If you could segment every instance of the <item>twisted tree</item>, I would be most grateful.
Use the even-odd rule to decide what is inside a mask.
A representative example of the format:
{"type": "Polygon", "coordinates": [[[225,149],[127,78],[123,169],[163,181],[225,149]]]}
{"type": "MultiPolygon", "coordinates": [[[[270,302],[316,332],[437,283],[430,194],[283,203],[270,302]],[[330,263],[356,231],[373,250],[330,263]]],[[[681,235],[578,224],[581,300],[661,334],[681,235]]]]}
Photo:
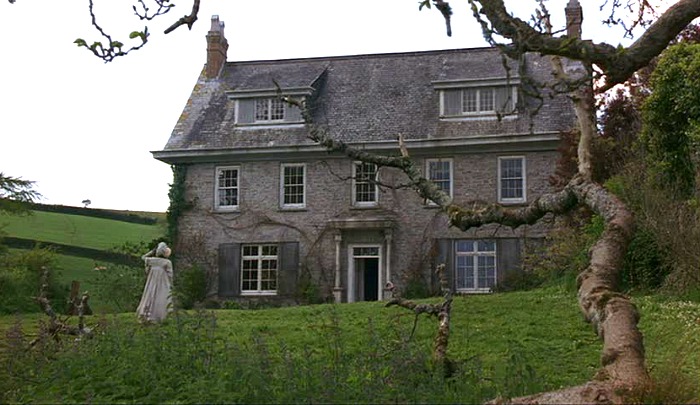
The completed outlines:
{"type": "MultiPolygon", "coordinates": [[[[595,95],[607,91],[629,79],[635,72],[649,64],[692,20],[700,15],[700,0],[679,0],[652,22],[643,20],[651,3],[643,0],[638,2],[638,17],[631,26],[647,25],[645,33],[628,47],[617,46],[580,39],[581,8],[577,0],[571,0],[567,6],[574,16],[564,36],[553,31],[548,11],[542,1],[535,19],[529,23],[513,16],[507,9],[503,0],[469,0],[474,16],[481,25],[488,41],[509,56],[517,59],[525,53],[534,52],[550,56],[555,82],[549,86],[568,95],[574,104],[579,132],[577,173],[561,191],[544,195],[523,208],[507,208],[497,204],[477,203],[459,206],[422,176],[403,147],[399,157],[378,156],[352,147],[336,140],[324,129],[313,125],[309,114],[305,117],[309,130],[309,137],[330,150],[339,151],[354,159],[400,169],[408,176],[414,188],[423,198],[432,200],[446,212],[452,225],[464,231],[482,225],[495,223],[512,227],[534,223],[549,213],[562,214],[584,205],[602,217],[605,223],[604,232],[589,252],[590,264],[578,275],[578,302],[586,320],[593,324],[603,343],[601,368],[594,378],[584,385],[513,399],[517,403],[624,403],[633,392],[645,389],[650,381],[645,364],[642,335],[638,328],[639,314],[633,303],[617,289],[624,255],[634,230],[633,216],[624,203],[593,180],[591,143],[597,132],[595,95]],[[499,43],[495,38],[504,38],[507,43],[499,43]]],[[[449,31],[449,6],[446,2],[433,0],[445,16],[449,31]]],[[[615,0],[609,21],[615,21],[614,10],[623,4],[615,0]]],[[[629,0],[628,7],[636,2],[629,0]]]]}

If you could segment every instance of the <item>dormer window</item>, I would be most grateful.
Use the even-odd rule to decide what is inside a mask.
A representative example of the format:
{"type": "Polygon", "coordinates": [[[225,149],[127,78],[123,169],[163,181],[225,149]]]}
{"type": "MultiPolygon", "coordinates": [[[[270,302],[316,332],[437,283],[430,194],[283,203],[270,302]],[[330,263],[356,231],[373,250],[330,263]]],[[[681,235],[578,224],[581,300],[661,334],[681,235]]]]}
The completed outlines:
{"type": "Polygon", "coordinates": [[[440,118],[465,118],[503,115],[504,116],[515,114],[518,94],[517,90],[518,80],[496,79],[498,80],[434,82],[435,89],[439,91],[440,101],[440,118]]]}
{"type": "Polygon", "coordinates": [[[283,100],[281,96],[291,97],[297,100],[301,100],[311,95],[313,88],[304,88],[249,90],[235,90],[226,92],[228,97],[233,101],[235,110],[234,115],[236,125],[241,126],[259,127],[272,126],[292,126],[304,124],[300,108],[283,100]]]}

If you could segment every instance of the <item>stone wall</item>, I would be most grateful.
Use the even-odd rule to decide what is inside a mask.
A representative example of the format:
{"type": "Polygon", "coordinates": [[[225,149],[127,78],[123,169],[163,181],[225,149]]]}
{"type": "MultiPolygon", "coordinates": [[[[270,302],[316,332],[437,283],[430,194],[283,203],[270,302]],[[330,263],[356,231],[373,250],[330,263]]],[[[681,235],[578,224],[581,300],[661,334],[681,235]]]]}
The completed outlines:
{"type": "MultiPolygon", "coordinates": [[[[202,238],[205,249],[214,255],[220,245],[226,243],[262,243],[299,242],[300,274],[318,284],[322,297],[331,298],[333,291],[336,255],[335,235],[341,235],[341,281],[345,285],[348,263],[348,243],[382,243],[388,228],[369,229],[338,229],[338,223],[371,221],[377,218],[391,221],[391,281],[400,287],[404,285],[409,275],[423,274],[428,281],[436,253],[435,240],[449,238],[502,238],[543,237],[546,226],[522,227],[516,231],[489,226],[464,233],[447,227],[447,217],[436,207],[425,204],[411,189],[382,187],[379,193],[379,205],[374,208],[357,208],[352,206],[352,161],[346,158],[328,157],[324,159],[301,161],[289,160],[282,163],[306,163],[306,208],[291,210],[280,208],[280,161],[202,163],[189,166],[187,177],[187,200],[194,202],[194,207],[180,219],[180,243],[183,247],[195,234],[202,238]],[[238,165],[240,172],[240,209],[236,212],[218,212],[214,205],[216,166],[238,165]]],[[[457,204],[475,200],[497,201],[498,156],[524,156],[526,160],[528,202],[549,189],[548,178],[554,170],[557,155],[555,151],[519,153],[484,153],[439,157],[453,159],[453,182],[454,198],[457,204]]],[[[381,168],[380,182],[395,187],[407,182],[406,176],[393,169],[381,168]]],[[[216,295],[216,283],[212,283],[211,295],[216,295]]],[[[424,158],[415,158],[424,167],[424,158]]]]}

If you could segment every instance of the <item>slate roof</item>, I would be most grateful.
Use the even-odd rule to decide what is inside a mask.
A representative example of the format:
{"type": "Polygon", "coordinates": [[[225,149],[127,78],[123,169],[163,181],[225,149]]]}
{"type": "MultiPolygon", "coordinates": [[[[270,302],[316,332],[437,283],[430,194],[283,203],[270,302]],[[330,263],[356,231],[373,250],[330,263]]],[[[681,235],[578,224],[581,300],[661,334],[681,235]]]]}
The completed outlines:
{"type": "MultiPolygon", "coordinates": [[[[169,151],[198,150],[227,150],[256,147],[309,145],[305,128],[299,124],[293,128],[273,127],[242,127],[234,124],[234,103],[226,92],[275,89],[274,80],[282,87],[315,87],[316,107],[313,112],[315,122],[327,125],[334,137],[351,142],[393,141],[400,132],[408,140],[430,140],[472,138],[500,134],[523,134],[551,133],[570,128],[574,118],[570,105],[564,97],[544,98],[544,103],[533,120],[526,111],[502,121],[476,119],[455,121],[439,119],[439,92],[435,90],[435,82],[483,79],[501,79],[508,76],[502,55],[491,47],[453,50],[264,61],[227,62],[219,79],[208,80],[201,74],[161,156],[169,151]]],[[[545,81],[551,77],[549,61],[543,57],[527,55],[526,75],[545,81]]],[[[510,78],[518,79],[516,62],[510,61],[510,78]]],[[[536,100],[527,100],[527,105],[534,105],[536,100]]]]}

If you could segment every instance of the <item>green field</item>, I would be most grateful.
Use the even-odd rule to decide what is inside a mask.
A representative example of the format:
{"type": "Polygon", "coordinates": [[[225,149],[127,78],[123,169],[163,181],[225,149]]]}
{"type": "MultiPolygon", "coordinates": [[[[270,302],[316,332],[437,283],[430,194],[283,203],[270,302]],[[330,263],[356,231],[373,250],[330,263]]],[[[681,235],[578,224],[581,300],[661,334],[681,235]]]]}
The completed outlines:
{"type": "MultiPolygon", "coordinates": [[[[525,394],[577,384],[590,380],[598,368],[601,345],[589,325],[582,321],[574,294],[556,286],[530,291],[455,298],[453,306],[449,356],[460,365],[461,374],[449,383],[421,373],[421,354],[430,355],[437,320],[421,316],[411,339],[414,314],[401,308],[385,308],[382,303],[367,303],[306,306],[259,310],[221,310],[173,314],[164,325],[144,327],[137,324],[133,312],[103,318],[92,316],[87,323],[103,322],[103,333],[89,341],[67,346],[71,349],[33,371],[29,380],[6,379],[4,402],[91,402],[96,403],[191,402],[306,402],[478,402],[504,394],[525,394]]],[[[695,382],[700,381],[700,304],[643,295],[634,299],[642,314],[641,328],[645,336],[648,364],[654,376],[672,383],[691,380],[696,402],[699,398],[695,382]]],[[[36,322],[43,317],[37,314],[22,318],[29,339],[36,334],[36,322]]],[[[0,332],[4,334],[18,318],[0,316],[0,332]]]]}
{"type": "Polygon", "coordinates": [[[33,215],[23,216],[14,216],[0,213],[0,229],[9,236],[104,250],[114,248],[128,242],[136,243],[142,241],[149,241],[164,234],[164,228],[160,225],[146,225],[79,215],[71,215],[51,212],[33,211],[33,215]]]}

